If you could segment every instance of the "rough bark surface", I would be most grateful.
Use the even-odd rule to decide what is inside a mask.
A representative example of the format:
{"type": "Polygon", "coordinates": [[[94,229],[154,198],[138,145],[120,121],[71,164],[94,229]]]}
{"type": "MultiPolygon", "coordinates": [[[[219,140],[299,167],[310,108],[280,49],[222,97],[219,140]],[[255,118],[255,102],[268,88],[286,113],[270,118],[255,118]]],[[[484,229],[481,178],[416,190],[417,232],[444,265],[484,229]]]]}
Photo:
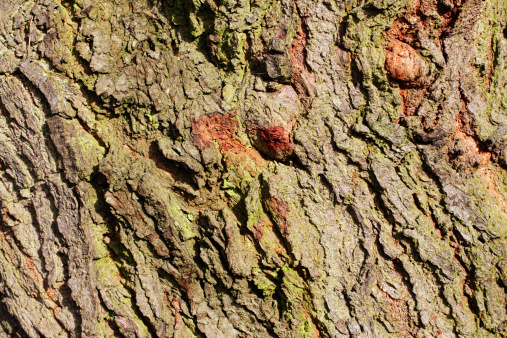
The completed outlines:
{"type": "Polygon", "coordinates": [[[195,337],[490,337],[507,335],[507,3],[503,0],[158,0],[0,0],[0,337],[195,337]]]}

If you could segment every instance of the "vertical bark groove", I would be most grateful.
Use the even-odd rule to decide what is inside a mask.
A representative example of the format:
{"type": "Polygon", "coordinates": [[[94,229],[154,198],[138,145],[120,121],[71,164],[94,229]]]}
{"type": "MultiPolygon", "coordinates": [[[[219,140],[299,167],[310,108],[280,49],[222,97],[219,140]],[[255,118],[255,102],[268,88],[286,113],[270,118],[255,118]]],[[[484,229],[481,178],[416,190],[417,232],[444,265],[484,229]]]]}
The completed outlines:
{"type": "Polygon", "coordinates": [[[162,0],[158,1],[72,0],[2,0],[0,6],[0,335],[17,337],[83,337],[112,336],[145,337],[342,337],[505,336],[507,328],[507,179],[506,4],[496,0],[349,1],[309,0],[162,0]]]}

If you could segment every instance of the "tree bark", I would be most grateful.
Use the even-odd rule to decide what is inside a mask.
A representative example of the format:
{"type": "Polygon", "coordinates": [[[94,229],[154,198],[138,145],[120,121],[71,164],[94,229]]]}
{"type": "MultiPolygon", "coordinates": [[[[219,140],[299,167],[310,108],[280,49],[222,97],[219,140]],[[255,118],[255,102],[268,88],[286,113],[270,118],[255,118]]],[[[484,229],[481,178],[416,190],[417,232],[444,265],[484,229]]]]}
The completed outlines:
{"type": "Polygon", "coordinates": [[[280,0],[0,0],[0,337],[344,337],[490,337],[507,335],[507,2],[500,0],[280,0]]]}

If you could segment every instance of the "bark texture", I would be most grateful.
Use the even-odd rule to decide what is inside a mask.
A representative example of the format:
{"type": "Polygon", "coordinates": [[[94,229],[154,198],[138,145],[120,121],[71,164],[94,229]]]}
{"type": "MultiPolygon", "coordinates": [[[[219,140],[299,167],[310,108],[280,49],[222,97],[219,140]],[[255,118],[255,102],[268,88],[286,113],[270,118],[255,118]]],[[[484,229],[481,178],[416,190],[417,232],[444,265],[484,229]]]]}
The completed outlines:
{"type": "Polygon", "coordinates": [[[507,335],[507,1],[501,0],[67,0],[0,0],[0,337],[346,337],[492,337],[507,335]]]}

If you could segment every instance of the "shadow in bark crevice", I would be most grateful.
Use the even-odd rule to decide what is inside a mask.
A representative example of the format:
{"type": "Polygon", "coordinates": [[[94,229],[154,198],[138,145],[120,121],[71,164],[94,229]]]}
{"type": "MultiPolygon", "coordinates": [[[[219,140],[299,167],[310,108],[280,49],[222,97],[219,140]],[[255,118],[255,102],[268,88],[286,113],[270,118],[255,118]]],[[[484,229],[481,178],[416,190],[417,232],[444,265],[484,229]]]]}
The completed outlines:
{"type": "Polygon", "coordinates": [[[19,322],[12,315],[8,310],[7,306],[4,302],[5,295],[0,293],[0,325],[6,333],[10,333],[12,338],[28,338],[29,336],[21,326],[19,322]]]}

